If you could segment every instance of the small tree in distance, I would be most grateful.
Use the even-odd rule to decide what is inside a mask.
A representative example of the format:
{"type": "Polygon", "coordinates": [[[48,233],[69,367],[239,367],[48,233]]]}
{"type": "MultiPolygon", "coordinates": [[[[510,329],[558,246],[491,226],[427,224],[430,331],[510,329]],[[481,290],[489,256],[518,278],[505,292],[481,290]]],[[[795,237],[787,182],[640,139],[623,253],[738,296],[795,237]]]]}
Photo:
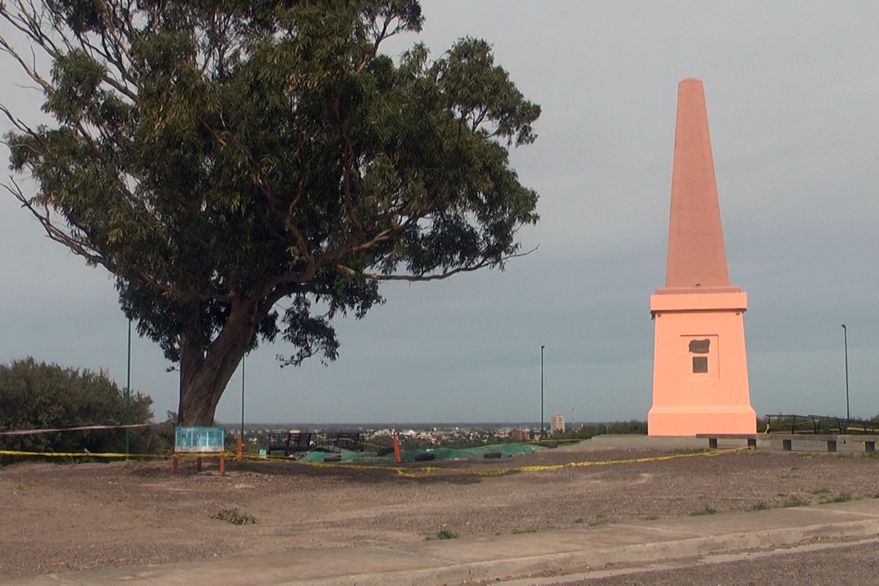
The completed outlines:
{"type": "Polygon", "coordinates": [[[509,165],[508,149],[534,141],[532,126],[541,110],[522,96],[483,40],[463,39],[435,61],[419,43],[396,61],[380,53],[381,44],[393,35],[421,30],[422,12],[417,0],[262,1],[226,0],[23,0],[0,3],[0,15],[26,39],[26,48],[4,35],[0,45],[39,87],[53,126],[27,124],[6,107],[0,108],[15,127],[7,136],[13,170],[36,179],[37,194],[26,194],[13,180],[9,191],[39,220],[49,237],[114,275],[122,309],[180,368],[180,424],[211,424],[221,395],[243,356],[261,340],[285,339],[294,349],[281,363],[297,365],[312,354],[334,360],[339,346],[330,320],[339,313],[361,317],[381,299],[377,283],[383,280],[427,281],[488,267],[503,268],[505,260],[522,252],[514,237],[519,226],[536,222],[536,192],[523,186],[509,165]],[[39,71],[30,50],[42,51],[52,64],[49,72],[39,71]]]}

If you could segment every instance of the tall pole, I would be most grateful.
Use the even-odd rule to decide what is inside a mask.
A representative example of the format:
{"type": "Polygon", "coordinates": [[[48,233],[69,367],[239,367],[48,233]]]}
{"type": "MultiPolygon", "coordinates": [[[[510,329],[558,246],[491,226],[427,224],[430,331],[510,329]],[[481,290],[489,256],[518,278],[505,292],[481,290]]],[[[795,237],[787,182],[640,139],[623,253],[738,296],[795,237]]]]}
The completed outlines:
{"type": "Polygon", "coordinates": [[[846,409],[847,421],[850,420],[849,392],[848,360],[847,341],[847,329],[845,324],[840,324],[844,332],[844,346],[845,368],[845,379],[846,401],[846,409]]]}
{"type": "Polygon", "coordinates": [[[541,352],[540,356],[541,376],[541,398],[540,421],[540,434],[542,439],[544,435],[544,350],[545,346],[542,344],[540,348],[541,352]]]}
{"type": "Polygon", "coordinates": [[[244,437],[245,407],[245,359],[243,356],[241,365],[242,367],[241,394],[241,423],[240,436],[243,443],[244,437]]]}
{"type": "MultiPolygon", "coordinates": [[[[131,333],[132,321],[129,317],[128,324],[127,357],[127,376],[125,396],[125,425],[130,425],[131,410],[130,400],[131,398],[131,389],[130,385],[131,375],[131,333]]],[[[130,439],[129,428],[126,427],[124,444],[126,457],[130,454],[130,439]]]]}

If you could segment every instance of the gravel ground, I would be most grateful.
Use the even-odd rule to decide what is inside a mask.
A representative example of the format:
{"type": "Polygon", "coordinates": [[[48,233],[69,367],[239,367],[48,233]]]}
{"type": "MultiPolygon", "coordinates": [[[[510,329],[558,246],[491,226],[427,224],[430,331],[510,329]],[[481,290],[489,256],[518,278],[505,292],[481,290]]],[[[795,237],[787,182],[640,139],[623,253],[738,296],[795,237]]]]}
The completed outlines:
{"type": "Polygon", "coordinates": [[[792,553],[776,553],[766,556],[742,556],[739,560],[722,563],[702,563],[671,569],[633,573],[610,577],[559,583],[554,586],[679,586],[683,584],[707,584],[721,586],[762,586],[768,584],[815,584],[830,583],[841,586],[861,586],[879,583],[879,557],[876,553],[877,544],[874,540],[869,543],[830,548],[823,550],[792,553]]]}
{"type": "Polygon", "coordinates": [[[0,468],[0,520],[0,578],[105,567],[263,553],[294,548],[314,548],[423,541],[440,537],[500,535],[638,519],[650,519],[878,497],[879,458],[836,454],[743,451],[712,457],[644,449],[588,451],[583,444],[501,461],[436,464],[427,474],[420,466],[403,467],[420,478],[409,478],[387,469],[319,468],[284,462],[252,462],[229,466],[227,476],[219,476],[213,464],[197,475],[190,461],[178,476],[171,476],[169,462],[131,462],[62,464],[24,463],[0,468]],[[256,520],[254,525],[235,525],[211,517],[233,507],[256,520]],[[512,466],[536,466],[535,471],[499,473],[512,466]],[[545,471],[540,468],[579,462],[591,463],[545,471]],[[672,455],[674,459],[630,462],[672,455]]]}

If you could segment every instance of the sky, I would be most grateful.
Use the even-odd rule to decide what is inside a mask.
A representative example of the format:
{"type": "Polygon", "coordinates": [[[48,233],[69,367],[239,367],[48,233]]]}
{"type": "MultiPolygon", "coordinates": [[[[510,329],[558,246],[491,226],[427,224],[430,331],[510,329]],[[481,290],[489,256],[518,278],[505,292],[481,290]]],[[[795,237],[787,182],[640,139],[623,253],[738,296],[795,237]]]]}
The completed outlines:
{"type": "MultiPolygon", "coordinates": [[[[288,350],[283,344],[260,346],[232,379],[217,410],[218,422],[240,422],[243,386],[247,422],[535,422],[540,418],[541,346],[545,419],[557,411],[578,421],[644,420],[651,403],[653,332],[648,298],[664,281],[677,83],[688,76],[704,81],[731,279],[748,293],[750,306],[745,316],[751,400],[758,415],[778,413],[846,415],[844,323],[847,327],[850,406],[853,418],[879,415],[879,35],[875,34],[879,4],[872,2],[697,2],[426,0],[424,32],[392,40],[384,50],[395,56],[420,40],[438,57],[462,36],[482,37],[526,97],[542,106],[535,144],[515,150],[510,158],[522,182],[538,191],[540,222],[519,232],[524,250],[537,246],[535,253],[511,261],[504,272],[484,271],[433,283],[384,283],[385,302],[361,320],[339,319],[340,357],[325,367],[315,358],[300,367],[280,368],[276,356],[288,350]]],[[[0,194],[0,362],[26,357],[82,368],[105,369],[121,386],[126,384],[128,324],[120,310],[111,278],[46,238],[37,223],[6,193],[0,194]]],[[[152,396],[157,419],[177,407],[178,379],[156,344],[134,335],[131,348],[131,387],[152,396]]],[[[14,64],[2,58],[2,101],[30,121],[41,121],[38,94],[24,86],[14,64]]]]}

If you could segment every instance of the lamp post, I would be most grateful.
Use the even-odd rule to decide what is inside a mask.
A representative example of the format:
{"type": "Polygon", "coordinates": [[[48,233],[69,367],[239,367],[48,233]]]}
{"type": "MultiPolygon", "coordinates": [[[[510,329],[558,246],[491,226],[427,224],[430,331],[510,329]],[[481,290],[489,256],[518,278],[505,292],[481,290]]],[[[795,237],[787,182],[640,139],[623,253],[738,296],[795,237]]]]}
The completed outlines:
{"type": "Polygon", "coordinates": [[[130,387],[131,371],[131,333],[132,321],[129,317],[128,324],[127,357],[127,378],[125,394],[125,434],[124,443],[126,458],[129,456],[130,450],[130,431],[127,426],[130,424],[131,410],[130,399],[131,391],[130,387]]]}
{"type": "Polygon", "coordinates": [[[844,347],[845,369],[845,379],[846,401],[846,405],[847,425],[850,418],[849,389],[848,362],[847,339],[847,329],[845,324],[840,324],[844,332],[844,347]]]}
{"type": "Polygon", "coordinates": [[[544,432],[544,350],[545,346],[541,345],[540,349],[541,385],[541,398],[540,421],[540,432],[541,438],[543,438],[544,432]]]}
{"type": "Polygon", "coordinates": [[[240,433],[237,448],[237,460],[239,463],[243,461],[244,443],[244,433],[245,411],[245,357],[242,357],[241,368],[242,372],[241,389],[241,422],[240,433]]]}

